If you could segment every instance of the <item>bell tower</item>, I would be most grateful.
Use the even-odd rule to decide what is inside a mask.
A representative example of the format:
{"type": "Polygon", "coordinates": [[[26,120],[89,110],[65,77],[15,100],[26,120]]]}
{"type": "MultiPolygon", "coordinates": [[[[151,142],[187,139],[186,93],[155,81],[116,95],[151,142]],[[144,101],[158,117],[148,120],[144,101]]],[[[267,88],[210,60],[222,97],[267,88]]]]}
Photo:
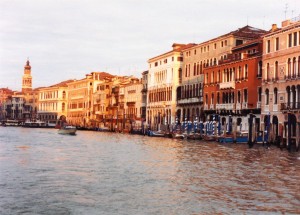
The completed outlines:
{"type": "Polygon", "coordinates": [[[24,67],[24,74],[22,80],[22,92],[28,91],[32,90],[32,83],[31,68],[30,64],[29,59],[28,59],[25,66],[24,67]]]}

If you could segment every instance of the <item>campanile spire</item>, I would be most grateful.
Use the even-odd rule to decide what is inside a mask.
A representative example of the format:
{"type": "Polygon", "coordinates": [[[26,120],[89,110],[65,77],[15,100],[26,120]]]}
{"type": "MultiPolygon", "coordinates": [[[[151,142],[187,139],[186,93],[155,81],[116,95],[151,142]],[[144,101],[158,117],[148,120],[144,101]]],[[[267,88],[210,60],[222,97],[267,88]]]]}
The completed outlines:
{"type": "Polygon", "coordinates": [[[30,63],[28,58],[26,64],[24,67],[24,72],[22,80],[22,92],[29,91],[27,90],[32,90],[32,83],[31,68],[30,63]]]}

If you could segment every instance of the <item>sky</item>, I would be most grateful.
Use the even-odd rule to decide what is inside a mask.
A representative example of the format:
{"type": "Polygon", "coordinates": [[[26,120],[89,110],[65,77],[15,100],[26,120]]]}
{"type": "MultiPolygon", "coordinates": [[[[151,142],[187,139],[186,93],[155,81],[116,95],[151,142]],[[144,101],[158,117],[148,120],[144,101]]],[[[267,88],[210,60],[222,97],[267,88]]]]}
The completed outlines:
{"type": "Polygon", "coordinates": [[[273,22],[280,27],[283,20],[292,18],[300,15],[300,0],[174,0],[0,0],[0,88],[7,87],[13,90],[21,90],[22,76],[24,72],[24,67],[28,58],[32,67],[33,88],[49,86],[70,79],[81,79],[91,72],[103,71],[116,75],[131,75],[141,78],[141,73],[149,68],[146,60],[172,50],[172,43],[201,43],[247,25],[270,31],[273,22]]]}

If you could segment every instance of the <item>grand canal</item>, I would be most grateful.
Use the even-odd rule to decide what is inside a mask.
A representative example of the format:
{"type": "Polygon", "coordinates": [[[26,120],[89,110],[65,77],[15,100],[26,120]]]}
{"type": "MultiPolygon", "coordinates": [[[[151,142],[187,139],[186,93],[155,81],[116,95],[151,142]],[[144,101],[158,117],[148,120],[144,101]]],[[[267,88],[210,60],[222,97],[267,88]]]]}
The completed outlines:
{"type": "Polygon", "coordinates": [[[76,136],[59,135],[55,129],[34,129],[15,127],[0,127],[0,214],[137,214],[278,214],[300,214],[300,152],[291,153],[274,147],[267,149],[261,146],[256,146],[249,150],[247,145],[228,144],[194,141],[182,141],[163,138],[152,138],[145,136],[140,136],[84,131],[78,131],[76,136]]]}

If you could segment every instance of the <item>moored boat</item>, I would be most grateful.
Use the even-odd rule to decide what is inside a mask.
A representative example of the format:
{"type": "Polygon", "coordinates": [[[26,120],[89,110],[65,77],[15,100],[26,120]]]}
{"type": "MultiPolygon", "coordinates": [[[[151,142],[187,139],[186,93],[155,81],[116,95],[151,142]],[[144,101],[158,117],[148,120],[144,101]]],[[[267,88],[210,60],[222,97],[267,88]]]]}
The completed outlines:
{"type": "Polygon", "coordinates": [[[77,130],[75,126],[71,126],[67,125],[69,126],[64,126],[58,130],[59,135],[60,134],[64,134],[75,135],[77,130]]]}
{"type": "Polygon", "coordinates": [[[177,139],[185,139],[186,138],[186,134],[184,133],[173,133],[172,136],[172,138],[177,139]]]}
{"type": "Polygon", "coordinates": [[[203,140],[208,141],[215,141],[217,137],[213,135],[211,135],[203,134],[202,137],[203,140]]]}
{"type": "Polygon", "coordinates": [[[187,139],[200,140],[202,139],[202,135],[200,133],[196,133],[192,132],[191,133],[187,135],[187,139]]]}
{"type": "Polygon", "coordinates": [[[155,137],[164,137],[165,135],[165,133],[161,131],[152,131],[150,130],[148,134],[148,136],[155,137]]]}
{"type": "Polygon", "coordinates": [[[25,121],[23,125],[22,126],[22,127],[35,128],[47,128],[48,126],[48,124],[46,122],[38,120],[34,120],[36,121],[25,121]]]}

